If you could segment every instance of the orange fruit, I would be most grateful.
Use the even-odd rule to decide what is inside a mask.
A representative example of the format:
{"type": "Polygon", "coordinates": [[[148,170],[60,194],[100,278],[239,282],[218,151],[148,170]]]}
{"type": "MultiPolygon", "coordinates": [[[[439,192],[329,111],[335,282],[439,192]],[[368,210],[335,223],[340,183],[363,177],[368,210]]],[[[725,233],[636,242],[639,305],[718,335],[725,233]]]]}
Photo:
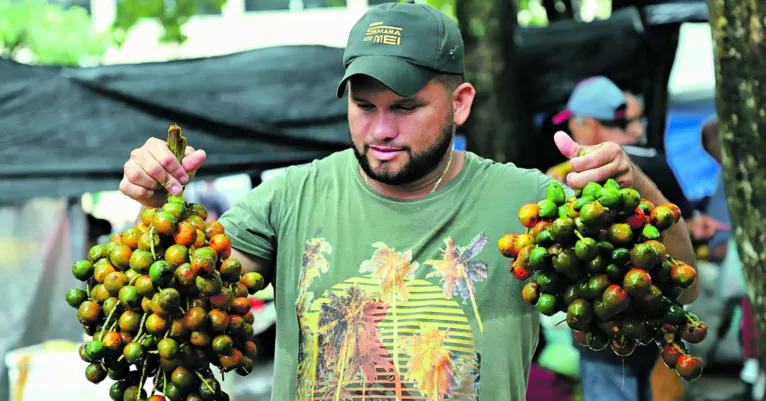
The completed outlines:
{"type": "Polygon", "coordinates": [[[137,247],[139,239],[142,233],[142,231],[136,227],[132,227],[124,231],[122,239],[123,244],[127,245],[131,250],[135,250],[137,247]]]}
{"type": "Polygon", "coordinates": [[[129,266],[132,253],[132,249],[127,245],[123,244],[119,244],[114,246],[110,253],[110,260],[113,266],[121,270],[126,270],[129,266]]]}
{"type": "Polygon", "coordinates": [[[208,213],[204,205],[197,203],[190,203],[187,210],[190,215],[195,215],[199,217],[203,220],[207,220],[208,214],[208,213]]]}
{"type": "Polygon", "coordinates": [[[103,259],[96,263],[94,270],[94,275],[93,273],[94,278],[98,283],[103,284],[106,276],[110,273],[117,271],[117,269],[105,259],[103,259]],[[104,261],[104,263],[100,263],[98,262],[104,261]]]}
{"type": "Polygon", "coordinates": [[[204,232],[207,238],[208,239],[210,239],[214,236],[218,234],[225,234],[224,229],[222,225],[218,222],[215,221],[208,223],[205,225],[204,232]]]}
{"type": "Polygon", "coordinates": [[[223,234],[215,234],[209,241],[209,246],[214,249],[221,259],[225,259],[229,257],[231,253],[231,240],[227,235],[223,234]]]}
{"type": "Polygon", "coordinates": [[[517,234],[511,233],[507,233],[501,237],[498,241],[497,245],[499,250],[503,256],[510,258],[516,257],[517,253],[514,248],[514,244],[518,236],[517,234]]]}
{"type": "Polygon", "coordinates": [[[526,247],[530,245],[534,245],[535,241],[534,237],[530,234],[523,233],[525,234],[518,235],[515,241],[514,246],[514,252],[518,255],[521,250],[526,247]]]}
{"type": "Polygon", "coordinates": [[[178,225],[178,219],[172,213],[165,211],[158,211],[153,218],[152,225],[156,231],[164,235],[171,236],[175,233],[178,225]]]}
{"type": "Polygon", "coordinates": [[[142,210],[140,215],[142,223],[148,226],[152,223],[153,218],[156,213],[156,209],[152,207],[147,207],[142,210]]]}
{"type": "Polygon", "coordinates": [[[152,243],[156,249],[160,243],[160,237],[156,232],[150,235],[150,232],[147,231],[140,236],[138,243],[138,249],[145,251],[151,251],[152,243]]]}
{"type": "Polygon", "coordinates": [[[155,336],[163,336],[169,325],[168,321],[164,318],[156,314],[152,314],[147,317],[145,324],[146,330],[151,334],[155,336]]]}
{"type": "Polygon", "coordinates": [[[551,222],[547,221],[540,221],[534,226],[532,235],[535,237],[541,232],[546,229],[551,225],[551,222]]]}
{"type": "Polygon", "coordinates": [[[539,212],[540,206],[536,203],[528,203],[521,207],[519,211],[518,216],[519,220],[524,227],[531,228],[539,221],[539,212]]]}
{"type": "Polygon", "coordinates": [[[204,230],[205,226],[205,221],[200,216],[194,215],[190,215],[192,216],[187,217],[185,221],[190,223],[195,229],[200,230],[204,230]]]}
{"type": "Polygon", "coordinates": [[[122,241],[123,232],[117,232],[112,235],[109,242],[118,243],[118,244],[123,242],[122,241]]]}
{"type": "Polygon", "coordinates": [[[196,228],[188,221],[183,221],[178,224],[178,228],[173,236],[175,243],[181,245],[190,246],[196,242],[197,232],[196,228]]]}

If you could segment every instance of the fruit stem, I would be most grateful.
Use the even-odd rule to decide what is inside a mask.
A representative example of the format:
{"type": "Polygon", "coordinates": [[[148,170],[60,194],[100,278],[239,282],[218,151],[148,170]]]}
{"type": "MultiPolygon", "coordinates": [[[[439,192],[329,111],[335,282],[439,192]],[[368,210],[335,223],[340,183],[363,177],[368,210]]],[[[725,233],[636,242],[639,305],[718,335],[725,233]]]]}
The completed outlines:
{"type": "Polygon", "coordinates": [[[180,306],[178,306],[179,309],[182,314],[185,315],[186,313],[186,311],[180,306]]]}
{"type": "MultiPolygon", "coordinates": [[[[151,396],[154,396],[155,390],[156,392],[157,385],[159,381],[159,377],[157,380],[154,380],[153,386],[151,394],[151,396]]],[[[161,370],[159,374],[163,376],[164,378],[165,372],[161,370]]]]}
{"type": "Polygon", "coordinates": [[[152,354],[159,354],[159,351],[155,350],[149,350],[151,351],[147,351],[147,353],[152,354]]]}
{"type": "Polygon", "coordinates": [[[194,370],[195,374],[199,377],[205,386],[209,389],[212,394],[214,394],[216,393],[213,388],[212,388],[204,377],[198,371],[194,370]]]}
{"type": "Polygon", "coordinates": [[[148,363],[148,361],[144,361],[142,369],[142,372],[138,388],[139,389],[136,397],[136,401],[138,401],[138,397],[139,397],[142,390],[143,390],[144,382],[146,375],[146,367],[148,363]]]}
{"type": "Polygon", "coordinates": [[[138,277],[139,279],[140,275],[136,275],[136,276],[132,278],[128,284],[129,285],[133,285],[133,284],[137,279],[138,277]]]}
{"type": "Polygon", "coordinates": [[[150,246],[151,253],[154,261],[155,260],[158,258],[156,256],[153,237],[154,233],[154,228],[152,225],[149,230],[150,246]]]}
{"type": "MultiPolygon", "coordinates": [[[[168,135],[167,146],[173,153],[179,163],[181,163],[184,157],[187,144],[187,138],[183,136],[181,128],[178,125],[174,124],[168,129],[168,135]]],[[[177,200],[182,200],[184,185],[180,194],[175,196],[169,193],[168,194],[168,198],[172,197],[177,200]]]]}
{"type": "Polygon", "coordinates": [[[582,235],[578,230],[574,230],[575,235],[580,239],[584,239],[582,235]]]}
{"type": "Polygon", "coordinates": [[[86,283],[86,294],[89,299],[90,297],[90,284],[88,283],[86,283]]]}
{"type": "Polygon", "coordinates": [[[147,315],[147,313],[144,313],[141,320],[139,331],[132,341],[130,342],[137,342],[141,336],[147,315]]]}
{"type": "Polygon", "coordinates": [[[163,394],[167,394],[167,374],[163,374],[163,394]]]}
{"type": "Polygon", "coordinates": [[[103,326],[101,331],[100,336],[103,337],[104,333],[110,322],[111,318],[117,307],[115,306],[109,314],[106,321],[103,326]]]}
{"type": "Polygon", "coordinates": [[[109,330],[110,331],[114,331],[116,326],[118,323],[117,319],[115,322],[113,322],[109,330]]]}

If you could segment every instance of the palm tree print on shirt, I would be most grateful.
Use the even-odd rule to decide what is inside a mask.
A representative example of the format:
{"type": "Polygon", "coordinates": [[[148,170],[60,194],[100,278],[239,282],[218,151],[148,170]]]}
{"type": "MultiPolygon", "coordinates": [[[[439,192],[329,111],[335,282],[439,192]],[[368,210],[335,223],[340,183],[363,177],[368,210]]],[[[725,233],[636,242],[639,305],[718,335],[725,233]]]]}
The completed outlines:
{"type": "Polygon", "coordinates": [[[328,241],[313,239],[306,242],[298,287],[301,291],[296,304],[300,333],[298,400],[342,400],[346,399],[389,400],[424,399],[429,400],[477,400],[479,359],[471,319],[482,330],[475,298],[475,283],[486,279],[486,263],[474,260],[487,242],[486,236],[479,234],[466,246],[457,246],[451,238],[445,239],[440,259],[427,260],[434,270],[419,272],[420,263],[414,261],[412,251],[399,251],[382,242],[373,243],[371,257],[361,262],[358,272],[363,275],[350,278],[331,287],[321,293],[305,292],[326,279],[321,276],[338,268],[324,258],[333,250],[328,241]],[[464,311],[460,304],[451,298],[461,293],[464,306],[470,298],[474,313],[464,311]],[[441,277],[439,287],[422,277],[441,277]]]}

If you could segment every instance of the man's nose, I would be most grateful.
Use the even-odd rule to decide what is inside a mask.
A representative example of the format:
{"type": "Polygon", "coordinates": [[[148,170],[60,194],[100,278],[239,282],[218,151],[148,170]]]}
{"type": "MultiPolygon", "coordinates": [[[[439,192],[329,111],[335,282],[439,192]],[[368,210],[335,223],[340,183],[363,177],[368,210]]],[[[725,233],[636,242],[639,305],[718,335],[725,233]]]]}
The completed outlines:
{"type": "Polygon", "coordinates": [[[379,110],[376,114],[372,129],[372,134],[375,140],[382,141],[393,139],[398,135],[398,131],[396,127],[396,119],[392,114],[385,110],[379,110]]]}

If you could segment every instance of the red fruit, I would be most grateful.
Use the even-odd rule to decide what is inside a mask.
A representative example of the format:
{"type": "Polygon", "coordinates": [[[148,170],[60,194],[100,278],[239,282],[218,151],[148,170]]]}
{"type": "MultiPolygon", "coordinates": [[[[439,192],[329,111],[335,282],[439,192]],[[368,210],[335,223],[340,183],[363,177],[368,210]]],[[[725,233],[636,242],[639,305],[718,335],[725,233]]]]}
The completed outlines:
{"type": "Polygon", "coordinates": [[[676,370],[679,375],[685,380],[689,382],[693,381],[701,375],[702,371],[702,363],[700,358],[689,355],[681,355],[678,359],[676,366],[676,370]]]}
{"type": "Polygon", "coordinates": [[[637,206],[632,215],[626,219],[626,223],[632,228],[630,229],[636,230],[641,228],[647,223],[647,219],[644,210],[637,206]]]}
{"type": "Polygon", "coordinates": [[[681,338],[686,341],[692,344],[696,344],[702,342],[706,337],[708,329],[705,323],[701,321],[688,321],[684,325],[681,330],[681,338]]]}
{"type": "Polygon", "coordinates": [[[681,350],[676,347],[671,343],[667,343],[662,350],[662,358],[664,363],[668,368],[673,369],[676,367],[677,362],[679,358],[682,354],[681,350]]]}
{"type": "Polygon", "coordinates": [[[581,331],[573,330],[574,337],[577,343],[583,346],[587,346],[587,337],[586,332],[581,331]]]}
{"type": "Polygon", "coordinates": [[[518,258],[511,266],[511,271],[514,276],[515,277],[520,280],[524,280],[528,278],[531,274],[531,272],[523,267],[518,263],[518,258]]]}
{"type": "Polygon", "coordinates": [[[551,225],[551,221],[540,221],[534,226],[532,235],[536,238],[539,233],[546,229],[551,225]]]}
{"type": "Polygon", "coordinates": [[[630,302],[627,292],[623,288],[616,284],[612,284],[604,290],[602,297],[602,301],[605,309],[616,314],[625,310],[628,306],[630,302]]]}
{"type": "Polygon", "coordinates": [[[676,223],[680,220],[681,216],[681,211],[679,207],[677,205],[670,202],[666,202],[657,206],[662,206],[666,207],[671,210],[672,214],[674,215],[674,219],[676,223]]]}

